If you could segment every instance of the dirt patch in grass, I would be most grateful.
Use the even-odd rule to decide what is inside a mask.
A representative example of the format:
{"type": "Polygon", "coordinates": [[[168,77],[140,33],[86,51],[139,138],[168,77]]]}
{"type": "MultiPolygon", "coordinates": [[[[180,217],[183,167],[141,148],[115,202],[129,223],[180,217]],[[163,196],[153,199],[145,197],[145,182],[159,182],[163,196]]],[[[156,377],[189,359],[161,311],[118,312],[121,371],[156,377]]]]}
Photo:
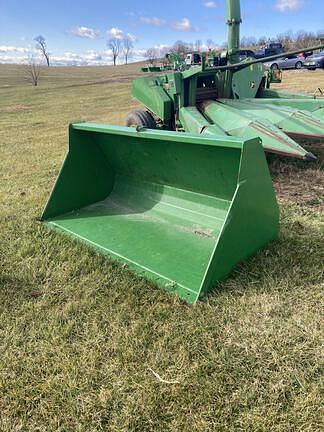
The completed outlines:
{"type": "Polygon", "coordinates": [[[322,171],[318,170],[309,170],[304,172],[295,167],[291,167],[279,176],[274,183],[277,196],[281,202],[289,202],[304,206],[319,207],[324,210],[324,184],[322,171]]]}
{"type": "Polygon", "coordinates": [[[324,210],[324,183],[323,166],[324,144],[320,143],[309,148],[319,159],[315,162],[309,162],[273,157],[269,157],[269,165],[272,176],[277,197],[281,203],[290,203],[314,208],[317,210],[324,210]]]}

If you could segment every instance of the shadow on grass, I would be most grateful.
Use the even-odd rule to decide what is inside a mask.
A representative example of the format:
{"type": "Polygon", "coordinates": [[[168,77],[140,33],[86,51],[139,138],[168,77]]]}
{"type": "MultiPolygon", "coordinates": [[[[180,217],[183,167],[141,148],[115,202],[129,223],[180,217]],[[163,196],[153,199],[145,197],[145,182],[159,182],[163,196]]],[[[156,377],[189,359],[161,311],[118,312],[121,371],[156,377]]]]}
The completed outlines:
{"type": "Polygon", "coordinates": [[[318,283],[321,279],[323,236],[320,235],[320,228],[306,221],[301,217],[294,220],[289,220],[293,211],[292,209],[286,208],[283,212],[280,233],[278,239],[270,243],[267,248],[259,252],[245,262],[238,264],[231,275],[224,281],[219,284],[207,297],[210,299],[216,299],[218,292],[230,290],[235,295],[236,291],[239,294],[252,287],[256,291],[272,290],[276,291],[284,286],[285,291],[289,290],[293,291],[296,287],[307,286],[318,283]]]}

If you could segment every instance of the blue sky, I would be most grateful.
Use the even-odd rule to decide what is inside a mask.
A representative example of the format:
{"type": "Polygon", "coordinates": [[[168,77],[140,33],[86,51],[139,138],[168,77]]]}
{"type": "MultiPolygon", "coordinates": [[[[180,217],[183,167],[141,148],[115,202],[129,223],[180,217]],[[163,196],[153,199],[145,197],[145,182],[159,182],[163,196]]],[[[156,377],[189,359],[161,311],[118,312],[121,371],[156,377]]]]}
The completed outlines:
{"type": "MultiPolygon", "coordinates": [[[[89,2],[70,0],[43,1],[37,0],[0,0],[0,62],[23,60],[34,47],[33,38],[40,34],[44,35],[53,59],[59,63],[80,62],[84,61],[90,64],[105,63],[110,61],[110,54],[105,43],[111,34],[121,36],[127,34],[134,40],[135,59],[140,58],[148,47],[158,45],[169,45],[179,39],[194,43],[197,39],[205,41],[211,37],[218,45],[226,41],[226,0],[179,0],[175,1],[165,0],[159,4],[150,0],[143,0],[136,2],[130,0],[106,1],[93,0],[89,2]]],[[[288,30],[297,31],[301,29],[315,31],[324,29],[324,0],[241,0],[243,19],[242,36],[266,36],[270,37],[288,30]]]]}

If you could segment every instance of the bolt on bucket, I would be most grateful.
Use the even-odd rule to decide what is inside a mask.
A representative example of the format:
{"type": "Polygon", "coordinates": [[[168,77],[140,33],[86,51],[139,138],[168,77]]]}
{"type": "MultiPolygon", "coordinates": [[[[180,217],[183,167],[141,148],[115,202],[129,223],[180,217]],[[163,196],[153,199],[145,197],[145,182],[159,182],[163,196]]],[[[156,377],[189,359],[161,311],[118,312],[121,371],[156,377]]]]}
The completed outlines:
{"type": "Polygon", "coordinates": [[[131,268],[192,304],[219,281],[228,275],[237,263],[247,258],[265,245],[277,235],[279,215],[278,207],[261,143],[258,139],[245,141],[230,137],[204,137],[200,135],[154,130],[137,131],[131,128],[83,123],[70,125],[69,150],[51,195],[42,216],[42,220],[52,226],[68,233],[116,260],[127,264],[131,268]]]}

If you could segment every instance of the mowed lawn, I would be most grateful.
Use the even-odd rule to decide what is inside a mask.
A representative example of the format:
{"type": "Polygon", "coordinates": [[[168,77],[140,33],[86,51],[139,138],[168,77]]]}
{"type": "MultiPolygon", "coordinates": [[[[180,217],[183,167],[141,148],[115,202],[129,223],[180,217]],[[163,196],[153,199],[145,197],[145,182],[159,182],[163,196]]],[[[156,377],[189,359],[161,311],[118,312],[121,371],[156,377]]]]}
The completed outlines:
{"type": "MultiPolygon", "coordinates": [[[[323,373],[323,173],[322,168],[323,144],[315,143],[309,149],[321,157],[315,164],[270,158],[270,165],[281,206],[281,229],[279,239],[247,262],[242,264],[203,301],[192,307],[81,244],[43,226],[37,222],[57,175],[67,148],[67,126],[70,121],[79,120],[123,124],[126,113],[138,105],[130,97],[131,80],[139,75],[137,65],[110,67],[51,68],[43,70],[38,89],[25,82],[23,70],[16,66],[0,65],[0,350],[0,432],[31,431],[93,432],[98,431],[203,432],[207,431],[312,432],[323,430],[323,401],[321,397],[323,373]]],[[[324,87],[324,72],[293,71],[284,73],[284,89],[312,92],[319,86],[324,87]]]]}

